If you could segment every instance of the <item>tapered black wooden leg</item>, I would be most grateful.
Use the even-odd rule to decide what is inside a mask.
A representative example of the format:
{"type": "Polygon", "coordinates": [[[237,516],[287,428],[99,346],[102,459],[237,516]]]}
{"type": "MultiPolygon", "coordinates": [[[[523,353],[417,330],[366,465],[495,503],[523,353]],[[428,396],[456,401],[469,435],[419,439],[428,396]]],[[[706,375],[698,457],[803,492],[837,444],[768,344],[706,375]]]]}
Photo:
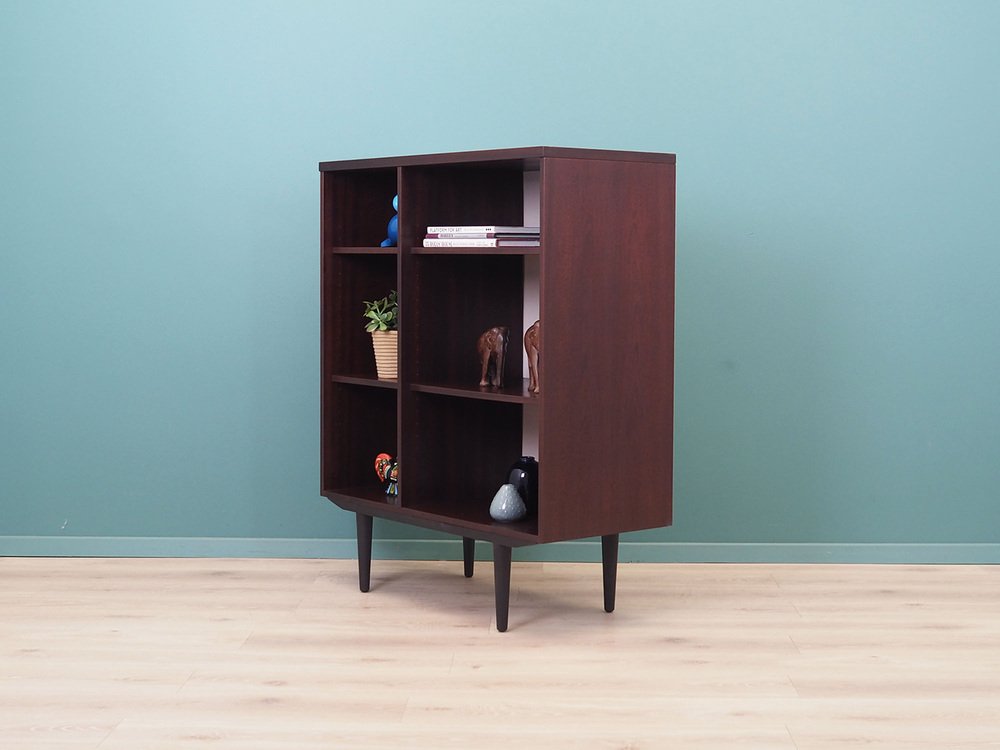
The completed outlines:
{"type": "Polygon", "coordinates": [[[356,513],[357,529],[359,587],[362,592],[368,592],[370,587],[370,580],[373,522],[372,516],[356,513]]]}
{"type": "Polygon", "coordinates": [[[511,547],[495,543],[493,544],[496,614],[497,630],[504,633],[507,629],[509,605],[511,558],[511,547]]]}
{"type": "Polygon", "coordinates": [[[618,534],[602,536],[603,587],[604,591],[604,607],[606,612],[610,613],[614,611],[615,605],[619,536],[618,534]]]}
{"type": "Polygon", "coordinates": [[[472,578],[474,570],[475,548],[475,539],[467,537],[463,539],[463,549],[464,571],[465,578],[472,578]]]}

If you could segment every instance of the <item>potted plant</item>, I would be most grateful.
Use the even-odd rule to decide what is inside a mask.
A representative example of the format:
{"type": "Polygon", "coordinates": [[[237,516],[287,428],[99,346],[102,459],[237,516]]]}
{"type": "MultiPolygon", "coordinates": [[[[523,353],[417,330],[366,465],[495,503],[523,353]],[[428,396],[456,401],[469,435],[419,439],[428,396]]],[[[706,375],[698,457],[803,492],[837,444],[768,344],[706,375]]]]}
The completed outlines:
{"type": "Polygon", "coordinates": [[[394,289],[387,296],[377,300],[364,302],[364,317],[366,321],[365,330],[371,334],[376,363],[377,375],[379,379],[397,380],[398,334],[398,306],[397,293],[394,289]]]}

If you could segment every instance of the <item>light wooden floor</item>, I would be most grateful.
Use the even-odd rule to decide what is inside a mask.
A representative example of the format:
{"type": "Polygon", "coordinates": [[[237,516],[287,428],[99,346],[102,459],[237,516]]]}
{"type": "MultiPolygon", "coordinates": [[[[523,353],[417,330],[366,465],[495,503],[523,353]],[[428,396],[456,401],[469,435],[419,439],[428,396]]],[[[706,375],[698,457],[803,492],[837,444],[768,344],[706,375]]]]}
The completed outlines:
{"type": "Polygon", "coordinates": [[[372,592],[358,592],[355,561],[312,560],[0,559],[0,746],[3,750],[189,748],[393,748],[555,750],[566,748],[914,748],[942,750],[1000,747],[1000,566],[683,565],[621,564],[616,613],[603,613],[599,565],[513,563],[509,633],[494,631],[491,564],[479,562],[474,579],[464,579],[460,563],[373,561],[372,592]]]}

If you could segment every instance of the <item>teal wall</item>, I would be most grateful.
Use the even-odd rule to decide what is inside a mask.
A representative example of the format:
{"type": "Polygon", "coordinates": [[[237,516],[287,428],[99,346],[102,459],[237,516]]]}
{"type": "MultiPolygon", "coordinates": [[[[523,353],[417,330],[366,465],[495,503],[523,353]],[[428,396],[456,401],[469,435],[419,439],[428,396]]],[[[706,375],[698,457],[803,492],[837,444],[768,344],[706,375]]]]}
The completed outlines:
{"type": "MultiPolygon", "coordinates": [[[[318,160],[542,144],[677,152],[678,168],[675,527],[624,538],[625,559],[1000,561],[1000,160],[1000,44],[1000,3],[903,1],[593,2],[541,0],[393,2],[0,1],[0,554],[222,554],[353,555],[354,519],[318,496],[318,160]]],[[[383,523],[376,552],[385,556],[453,556],[459,548],[427,532],[383,523]]],[[[527,550],[522,557],[595,559],[592,542],[527,550]]]]}

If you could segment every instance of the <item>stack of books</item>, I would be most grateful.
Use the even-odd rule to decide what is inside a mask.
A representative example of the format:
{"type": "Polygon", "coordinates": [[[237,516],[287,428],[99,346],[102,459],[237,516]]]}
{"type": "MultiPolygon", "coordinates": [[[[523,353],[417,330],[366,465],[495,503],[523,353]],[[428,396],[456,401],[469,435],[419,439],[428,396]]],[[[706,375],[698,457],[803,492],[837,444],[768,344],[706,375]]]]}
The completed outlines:
{"type": "Polygon", "coordinates": [[[540,230],[539,226],[463,225],[456,226],[429,226],[423,243],[423,247],[539,247],[540,230]]]}

